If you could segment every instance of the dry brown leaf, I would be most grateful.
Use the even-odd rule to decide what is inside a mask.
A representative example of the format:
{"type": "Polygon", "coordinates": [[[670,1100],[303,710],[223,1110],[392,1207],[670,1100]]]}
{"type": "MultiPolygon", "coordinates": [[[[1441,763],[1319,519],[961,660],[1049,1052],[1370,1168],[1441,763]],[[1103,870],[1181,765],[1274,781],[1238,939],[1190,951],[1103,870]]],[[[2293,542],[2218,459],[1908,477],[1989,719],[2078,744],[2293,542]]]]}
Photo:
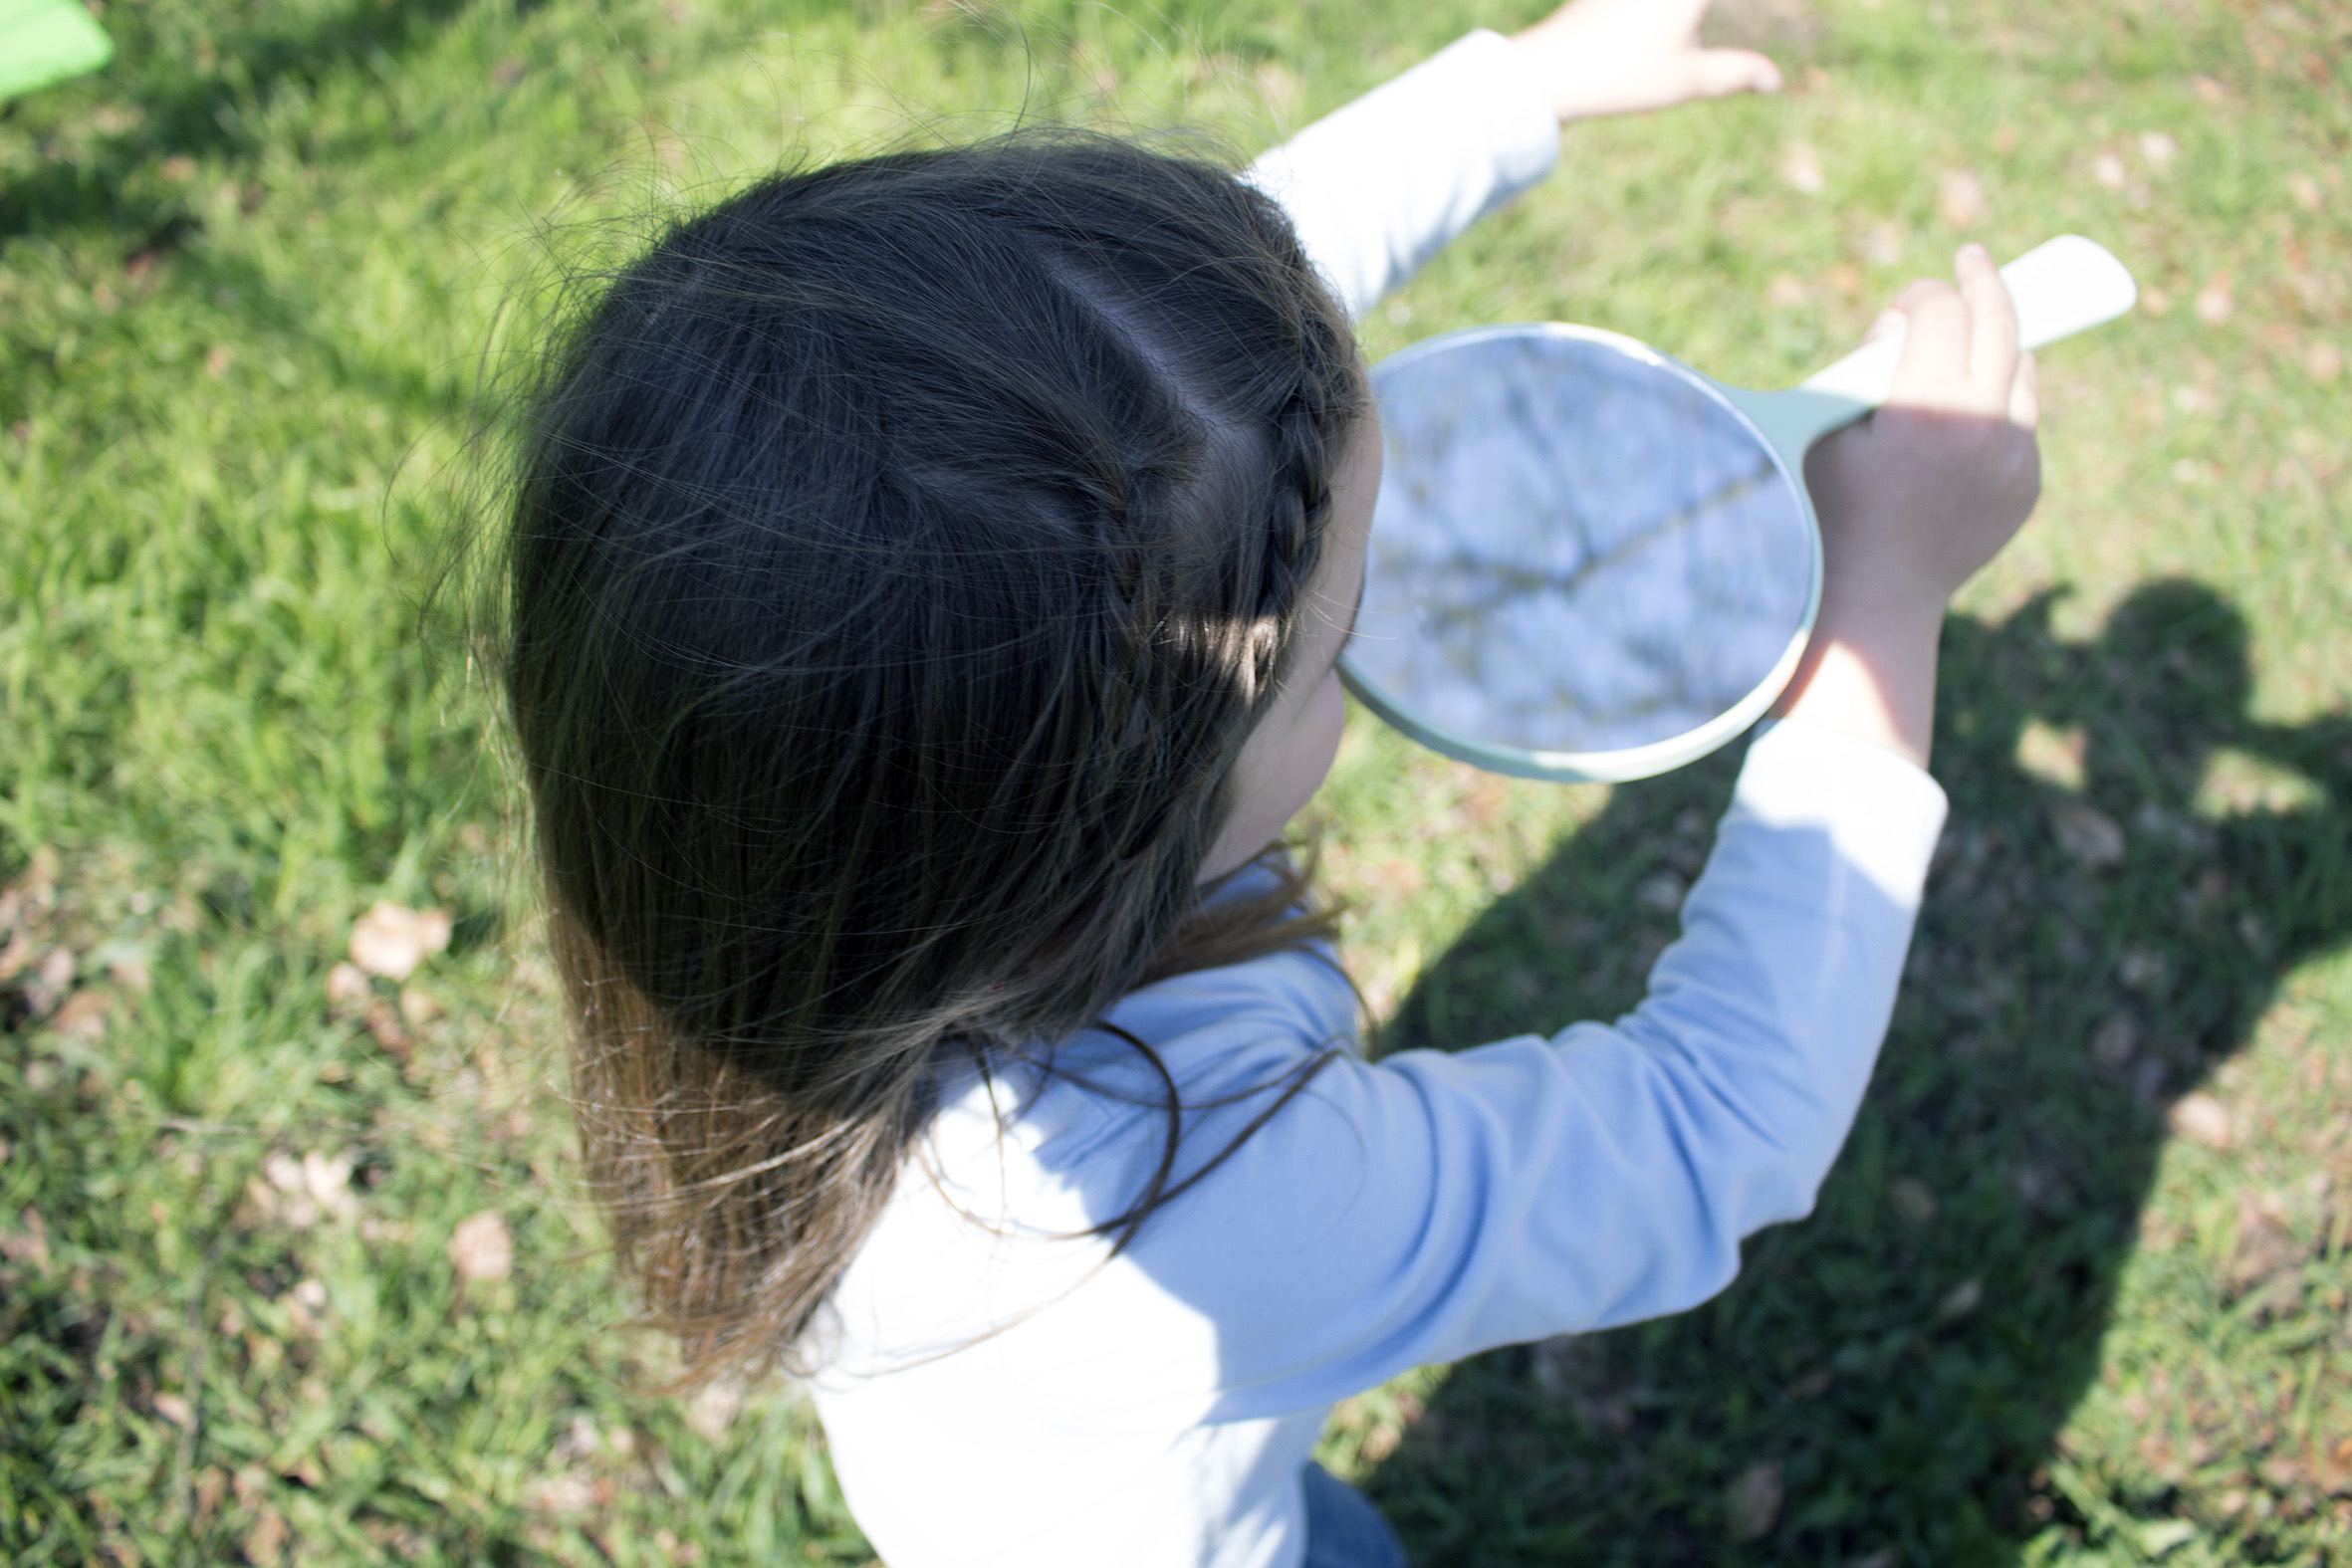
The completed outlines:
{"type": "Polygon", "coordinates": [[[0,1257],[12,1261],[28,1262],[45,1272],[51,1261],[51,1252],[45,1220],[37,1210],[28,1206],[20,1212],[17,1230],[0,1230],[0,1257]]]}
{"type": "Polygon", "coordinates": [[[1254,81],[1264,105],[1279,117],[1287,117],[1296,112],[1304,101],[1305,87],[1301,78],[1294,72],[1278,62],[1270,60],[1258,66],[1254,74],[1254,81]]]}
{"type": "Polygon", "coordinates": [[[1756,1542],[1770,1533],[1778,1519],[1784,1499],[1784,1486],[1779,1462],[1767,1461],[1752,1465],[1731,1484],[1726,1493],[1726,1533],[1735,1543],[1756,1542]]]}
{"type": "Polygon", "coordinates": [[[2219,1151],[2230,1149],[2234,1140],[2234,1118],[2226,1105],[2209,1092],[2198,1090],[2185,1095],[2171,1108],[2167,1118],[2169,1127],[2174,1134],[2204,1148],[2219,1151]]]}
{"type": "Polygon", "coordinates": [[[1661,870],[1643,879],[1634,890],[1634,901],[1642,907],[1659,913],[1672,914],[1681,909],[1688,887],[1682,877],[1671,870],[1661,870]]]}
{"type": "Polygon", "coordinates": [[[2120,983],[2131,990],[2147,992],[2159,989],[2170,978],[2171,966],[2163,956],[2147,948],[2135,945],[2127,948],[2117,961],[2116,974],[2120,983]]]}
{"type": "Polygon", "coordinates": [[[2016,762],[2023,771],[2069,790],[2079,791],[2086,784],[2088,736],[2082,725],[2059,728],[2036,719],[2027,722],[2020,733],[2016,749],[2016,762]]]}
{"type": "Polygon", "coordinates": [[[1398,901],[1414,898],[1427,889],[1427,875],[1423,868],[1411,860],[1396,858],[1365,865],[1355,876],[1356,885],[1377,896],[1398,901]]]}
{"type": "Polygon", "coordinates": [[[2234,286],[2228,274],[2222,272],[2209,280],[2196,296],[2195,308],[2200,321],[2210,327],[2218,327],[2228,322],[2234,313],[2234,286]]]}
{"type": "Polygon", "coordinates": [[[1103,52],[1090,41],[1081,40],[1072,44],[1069,50],[1069,62],[1072,75],[1086,83],[1096,98],[1108,100],[1117,94],[1121,80],[1119,72],[1103,52]]]}
{"type": "Polygon", "coordinates": [[[1940,177],[1937,200],[1938,211],[1948,226],[1957,229],[1969,229],[1985,223],[1991,214],[1982,180],[1971,170],[1951,170],[1940,177]]]}
{"type": "Polygon", "coordinates": [[[263,1173],[270,1186],[283,1193],[294,1194],[302,1192],[305,1184],[301,1163],[296,1159],[282,1153],[274,1153],[266,1158],[263,1164],[263,1173]]]}
{"type": "Polygon", "coordinates": [[[346,961],[334,965],[325,980],[325,994],[330,1006],[338,1008],[364,1004],[372,994],[367,974],[355,964],[346,961]]]}
{"type": "Polygon", "coordinates": [[[58,946],[50,950],[35,968],[32,980],[22,988],[23,1007],[36,1019],[46,1018],[65,1001],[77,973],[77,959],[69,948],[58,946]]]}
{"type": "Polygon", "coordinates": [[[348,1154],[329,1155],[319,1150],[310,1150],[303,1155],[300,1171],[302,1189],[317,1205],[340,1218],[349,1219],[357,1210],[356,1198],[348,1187],[354,1163],[348,1154]]]}
{"type": "Polygon", "coordinates": [[[59,1035],[89,1041],[102,1040],[107,1032],[109,1015],[112,1009],[111,999],[101,991],[82,989],[66,997],[51,1019],[51,1026],[59,1035]]]}
{"type": "Polygon", "coordinates": [[[1580,1381],[1585,1358],[1586,1347],[1582,1336],[1560,1333],[1530,1345],[1529,1369],[1536,1386],[1548,1399],[1560,1399],[1574,1391],[1580,1381]]]}
{"type": "Polygon", "coordinates": [[[308,1335],[320,1335],[329,1298],[323,1282],[310,1277],[299,1282],[287,1296],[288,1319],[298,1332],[308,1335]]]}
{"type": "Polygon", "coordinates": [[[264,1509],[252,1529],[247,1532],[243,1542],[243,1549],[248,1560],[259,1568],[278,1568],[290,1533],[284,1516],[275,1509],[264,1509]]]}
{"type": "Polygon", "coordinates": [[[588,1512],[598,1501],[595,1484],[588,1477],[568,1472],[542,1477],[525,1489],[524,1506],[531,1512],[561,1517],[575,1516],[588,1512]]]}
{"type": "Polygon", "coordinates": [[[460,1278],[468,1282],[501,1280],[509,1276],[513,1263],[513,1237],[502,1216],[497,1211],[482,1211],[459,1223],[448,1245],[448,1255],[460,1278]]]}
{"type": "Polygon", "coordinates": [[[2281,1205],[2248,1187],[2239,1192],[2236,1235],[2225,1275],[2234,1289],[2242,1292],[2257,1283],[2300,1265],[2301,1252],[2283,1221],[2281,1205]]]}
{"type": "Polygon", "coordinates": [[[583,1459],[591,1459],[606,1448],[606,1440],[592,1419],[585,1415],[575,1415],[567,1431],[554,1445],[551,1456],[554,1463],[561,1467],[583,1459]]]}
{"type": "Polygon", "coordinates": [[[2027,1208],[2045,1212],[2054,1207],[2064,1190],[2062,1177],[2047,1166],[2036,1162],[2027,1161],[2014,1166],[2009,1173],[2010,1188],[2027,1208]]]}
{"type": "Polygon", "coordinates": [[[1790,1399],[1802,1401],[1822,1397],[1835,1382],[1835,1374],[1831,1368],[1825,1366],[1812,1369],[1791,1380],[1784,1390],[1790,1399]]]}
{"type": "Polygon", "coordinates": [[[2136,1019],[2127,1013],[2118,1013],[2101,1023],[2090,1039],[2089,1052],[2092,1062],[2104,1072],[2114,1073],[2126,1070],[2137,1053],[2142,1031],[2136,1019]]]}
{"type": "Polygon", "coordinates": [[[192,1428],[194,1424],[194,1415],[187,1401],[177,1394],[165,1392],[154,1394],[151,1403],[156,1414],[174,1425],[184,1429],[192,1428]]]}
{"type": "Polygon", "coordinates": [[[368,1002],[364,1016],[364,1025],[380,1049],[394,1058],[405,1058],[411,1049],[411,1039],[394,1006],[380,998],[368,1002]]]}
{"type": "Polygon", "coordinates": [[[1799,192],[1806,194],[1817,194],[1824,188],[1825,178],[1817,152],[1809,142],[1799,140],[1790,143],[1784,152],[1779,171],[1784,181],[1799,192]]]}
{"type": "Polygon", "coordinates": [[[2102,870],[2121,864],[2126,857],[2127,843],[2124,830],[2110,817],[2084,802],[2062,801],[2053,806],[2050,813],[2052,830],[2060,845],[2087,870],[2102,870]]]}
{"type": "Polygon", "coordinates": [[[1888,1183],[1888,1197],[1890,1205],[1904,1222],[1913,1226],[1924,1226],[1933,1222],[1940,1212],[1940,1203],[1932,1188],[1918,1178],[1902,1177],[1888,1183]]]}
{"type": "Polygon", "coordinates": [[[715,1444],[722,1440],[742,1407],[743,1395],[741,1388],[728,1382],[714,1382],[703,1387],[687,1402],[684,1414],[688,1426],[707,1441],[715,1444]]]}
{"type": "Polygon", "coordinates": [[[320,1208],[307,1191],[307,1184],[302,1163],[284,1154],[271,1154],[263,1163],[263,1181],[249,1184],[247,1195],[251,1206],[262,1218],[277,1218],[296,1229],[307,1229],[320,1219],[320,1208]]]}
{"type": "Polygon", "coordinates": [[[452,933],[452,918],[445,909],[415,910],[380,900],[354,923],[350,944],[350,960],[366,974],[404,982],[423,960],[446,949],[452,933]]]}
{"type": "Polygon", "coordinates": [[[125,993],[136,996],[145,996],[152,988],[151,967],[144,956],[132,951],[114,958],[108,965],[108,975],[113,982],[125,993]]]}

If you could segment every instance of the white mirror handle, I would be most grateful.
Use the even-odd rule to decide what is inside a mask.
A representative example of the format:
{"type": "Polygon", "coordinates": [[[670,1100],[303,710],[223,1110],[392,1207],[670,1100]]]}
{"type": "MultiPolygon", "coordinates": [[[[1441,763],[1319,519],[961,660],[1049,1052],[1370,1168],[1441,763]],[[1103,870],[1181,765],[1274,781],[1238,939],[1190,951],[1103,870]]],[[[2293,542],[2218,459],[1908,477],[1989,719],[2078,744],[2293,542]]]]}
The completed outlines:
{"type": "MultiPolygon", "coordinates": [[[[2067,235],[2049,240],[1999,270],[2017,309],[2021,349],[2033,350],[2119,317],[2130,310],[2138,297],[2135,283],[2126,267],[2102,246],[2081,236],[2067,235]]],[[[1831,364],[1799,384],[1805,389],[1849,398],[1872,408],[1886,401],[1905,336],[1900,329],[1831,364]]]]}

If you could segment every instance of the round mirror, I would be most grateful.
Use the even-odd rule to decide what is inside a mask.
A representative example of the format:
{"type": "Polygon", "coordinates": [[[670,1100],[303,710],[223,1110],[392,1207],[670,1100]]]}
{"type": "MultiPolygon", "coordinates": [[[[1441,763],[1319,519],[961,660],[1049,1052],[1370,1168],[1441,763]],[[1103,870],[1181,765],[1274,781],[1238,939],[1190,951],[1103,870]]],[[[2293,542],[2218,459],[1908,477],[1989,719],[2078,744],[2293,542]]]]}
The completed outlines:
{"type": "Polygon", "coordinates": [[[1372,533],[1364,597],[1340,671],[1359,700],[1433,749],[1497,772],[1558,780],[1625,780],[1663,772],[1720,747],[1762,716],[1796,667],[1817,606],[1821,560],[1815,520],[1798,476],[1714,383],[1642,344],[1612,334],[1552,324],[1477,329],[1425,340],[1375,367],[1386,459],[1372,533]]]}

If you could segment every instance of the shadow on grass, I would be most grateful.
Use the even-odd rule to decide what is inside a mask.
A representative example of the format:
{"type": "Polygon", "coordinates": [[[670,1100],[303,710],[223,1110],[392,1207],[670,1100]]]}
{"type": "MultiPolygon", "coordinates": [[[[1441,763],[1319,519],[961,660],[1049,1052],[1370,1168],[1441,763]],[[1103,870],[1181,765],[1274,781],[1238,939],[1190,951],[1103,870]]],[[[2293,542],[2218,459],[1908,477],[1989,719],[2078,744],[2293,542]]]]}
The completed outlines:
{"type": "Polygon", "coordinates": [[[67,90],[104,100],[91,118],[101,132],[0,188],[0,242],[21,235],[96,224],[145,235],[148,247],[163,250],[196,224],[182,196],[140,176],[166,157],[255,152],[249,112],[285,87],[313,88],[345,69],[415,52],[466,9],[471,0],[346,0],[318,7],[269,6],[219,11],[115,7],[106,18],[117,45],[117,60],[101,76],[67,90]]]}
{"type": "MultiPolygon", "coordinates": [[[[2054,638],[2045,597],[2001,623],[1952,622],[1937,767],[1954,802],[1890,1038],[1856,1129],[1810,1220],[1753,1239],[1742,1278],[1720,1299],[1680,1318],[1486,1356],[1460,1366],[1369,1484],[1422,1565],[1592,1562],[2003,1563],[2066,1503],[2040,1490],[2059,1429],[2097,1371],[2100,1342],[2165,1139],[2167,1107],[2245,1041],[2287,970],[2352,933],[2352,721],[2277,727],[2252,720],[2243,620],[2210,588],[2174,580],[2140,588],[2087,646],[2054,638]],[[2191,808],[2210,764],[2224,749],[2302,777],[2302,798],[2202,820],[2191,808]],[[1727,1537],[1727,1489],[1757,1463],[1777,1463],[1787,1499],[1766,1537],[1735,1547],[1727,1537]],[[2082,733],[2080,794],[2019,767],[2028,721],[2082,733]]],[[[1673,897],[1700,865],[1737,768],[1725,759],[1630,787],[1427,972],[1382,1044],[1450,1047],[1626,1009],[1671,928],[1673,897]]]]}

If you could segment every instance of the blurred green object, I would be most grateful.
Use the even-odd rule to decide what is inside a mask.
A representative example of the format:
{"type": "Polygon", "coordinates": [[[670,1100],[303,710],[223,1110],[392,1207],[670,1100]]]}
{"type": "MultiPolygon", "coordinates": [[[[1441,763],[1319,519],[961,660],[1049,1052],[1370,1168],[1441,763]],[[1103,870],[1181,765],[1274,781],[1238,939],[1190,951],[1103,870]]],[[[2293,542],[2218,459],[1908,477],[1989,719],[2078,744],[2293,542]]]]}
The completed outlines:
{"type": "Polygon", "coordinates": [[[112,42],[78,0],[0,0],[0,101],[85,73],[103,65],[113,56],[112,42]]]}

